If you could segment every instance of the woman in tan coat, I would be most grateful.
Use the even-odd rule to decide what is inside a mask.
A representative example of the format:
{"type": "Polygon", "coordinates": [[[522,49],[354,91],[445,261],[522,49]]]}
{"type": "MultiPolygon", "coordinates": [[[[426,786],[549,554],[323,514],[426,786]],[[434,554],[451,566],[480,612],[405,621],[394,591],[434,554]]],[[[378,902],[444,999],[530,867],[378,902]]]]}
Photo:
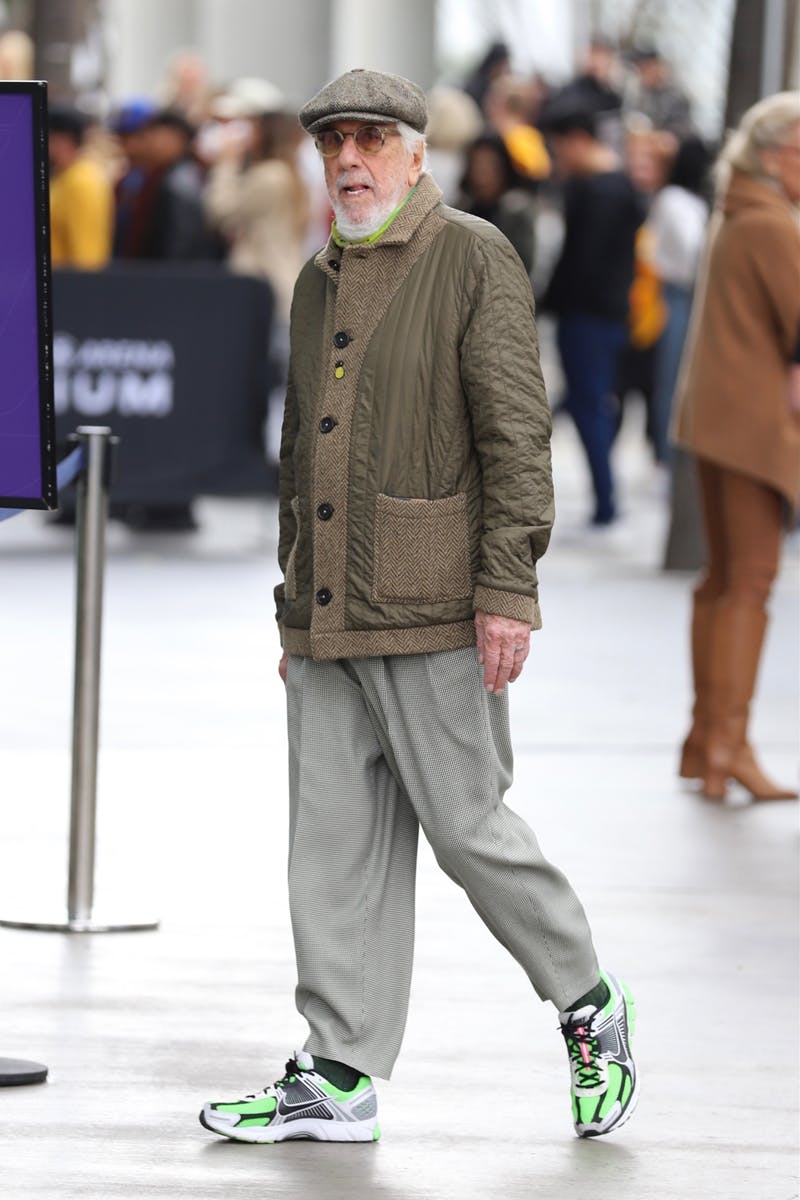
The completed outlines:
{"type": "Polygon", "coordinates": [[[692,653],[695,689],[693,723],[682,749],[680,775],[702,779],[705,796],[723,799],[729,779],[739,782],[757,799],[795,798],[796,792],[776,786],[760,769],[747,739],[748,716],[767,622],[767,603],[779,563],[783,528],[800,500],[800,402],[797,361],[800,332],[800,97],[784,92],[751,107],[722,153],[718,207],[712,222],[682,386],[677,439],[697,459],[708,548],[707,573],[694,594],[692,653]]]}
{"type": "Polygon", "coordinates": [[[296,118],[281,111],[248,112],[248,105],[266,104],[273,86],[264,81],[243,79],[233,86],[231,98],[241,117],[223,135],[222,150],[210,174],[206,194],[206,208],[213,223],[229,243],[228,264],[236,272],[264,278],[270,284],[276,301],[270,331],[270,358],[271,380],[265,436],[267,457],[277,464],[289,358],[289,318],[294,285],[306,258],[306,238],[310,213],[308,194],[297,163],[298,139],[303,136],[296,118]]]}
{"type": "Polygon", "coordinates": [[[242,137],[241,122],[233,128],[233,136],[226,139],[221,153],[210,174],[206,195],[207,210],[212,220],[229,242],[228,262],[234,271],[266,278],[275,292],[278,320],[287,326],[294,284],[306,258],[305,241],[309,207],[306,191],[295,160],[298,137],[302,135],[296,120],[281,112],[267,112],[249,118],[244,125],[247,134],[242,137]]]}

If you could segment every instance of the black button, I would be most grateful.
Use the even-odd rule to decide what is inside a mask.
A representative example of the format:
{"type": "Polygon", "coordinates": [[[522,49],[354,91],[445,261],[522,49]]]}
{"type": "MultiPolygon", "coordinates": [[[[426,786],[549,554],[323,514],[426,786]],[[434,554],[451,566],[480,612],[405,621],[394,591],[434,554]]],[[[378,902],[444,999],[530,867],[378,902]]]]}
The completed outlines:
{"type": "Polygon", "coordinates": [[[332,417],[327,416],[319,421],[319,429],[324,434],[330,433],[337,423],[332,417]]]}
{"type": "Polygon", "coordinates": [[[344,331],[338,331],[333,337],[333,342],[336,347],[340,349],[346,348],[353,339],[344,331]]]}
{"type": "Polygon", "coordinates": [[[321,503],[317,509],[317,515],[320,520],[325,521],[330,520],[334,513],[334,507],[327,503],[321,503]]]}
{"type": "Polygon", "coordinates": [[[331,269],[338,272],[340,269],[340,264],[338,260],[334,259],[329,260],[329,265],[331,269]]]}
{"type": "Polygon", "coordinates": [[[328,588],[320,588],[316,594],[316,602],[323,607],[329,604],[333,598],[332,594],[328,588]]]}

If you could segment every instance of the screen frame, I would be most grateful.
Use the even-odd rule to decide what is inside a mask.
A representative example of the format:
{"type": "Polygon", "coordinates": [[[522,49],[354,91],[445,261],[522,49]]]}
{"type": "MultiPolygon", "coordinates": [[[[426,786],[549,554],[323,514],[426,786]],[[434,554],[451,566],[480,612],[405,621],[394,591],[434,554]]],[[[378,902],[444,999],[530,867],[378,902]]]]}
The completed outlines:
{"type": "Polygon", "coordinates": [[[3,495],[0,482],[0,507],[35,509],[54,509],[57,505],[54,387],[52,352],[52,289],[51,274],[47,86],[45,81],[0,81],[0,95],[26,95],[30,97],[33,135],[32,157],[33,173],[35,266],[36,270],[39,417],[41,480],[40,497],[3,495]]]}

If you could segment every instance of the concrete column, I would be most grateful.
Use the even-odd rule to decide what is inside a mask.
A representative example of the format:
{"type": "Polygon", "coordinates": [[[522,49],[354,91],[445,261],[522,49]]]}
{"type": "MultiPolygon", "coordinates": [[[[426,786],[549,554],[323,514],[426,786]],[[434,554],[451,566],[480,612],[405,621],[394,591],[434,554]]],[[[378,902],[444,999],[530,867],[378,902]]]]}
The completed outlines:
{"type": "Polygon", "coordinates": [[[783,85],[785,48],[784,41],[788,19],[786,0],[766,0],[762,41],[761,64],[761,95],[768,96],[781,90],[783,85]]]}
{"type": "Polygon", "coordinates": [[[436,79],[435,0],[359,0],[331,0],[332,12],[330,78],[354,67],[366,67],[404,75],[428,90],[436,79]]]}
{"type": "Polygon", "coordinates": [[[435,80],[435,0],[340,0],[235,0],[106,0],[110,56],[109,91],[115,97],[153,93],[171,54],[181,47],[195,47],[207,59],[213,79],[221,82],[238,76],[251,75],[269,79],[284,92],[290,102],[300,104],[337,74],[357,65],[398,72],[429,88],[435,80]]]}
{"type": "Polygon", "coordinates": [[[54,0],[35,0],[31,10],[30,32],[35,46],[34,78],[48,80],[50,101],[73,102],[81,92],[94,92],[102,82],[104,67],[102,56],[102,41],[99,31],[99,10],[97,0],[72,0],[71,4],[58,3],[54,0]]]}
{"type": "Polygon", "coordinates": [[[137,95],[153,95],[164,74],[168,59],[177,49],[196,46],[195,0],[106,0],[109,53],[109,94],[116,99],[137,95]]]}
{"type": "Polygon", "coordinates": [[[299,106],[327,81],[331,5],[328,0],[296,0],[288,4],[283,0],[197,0],[198,38],[200,47],[206,56],[214,79],[224,81],[239,76],[254,76],[268,79],[283,91],[289,102],[299,106]]]}

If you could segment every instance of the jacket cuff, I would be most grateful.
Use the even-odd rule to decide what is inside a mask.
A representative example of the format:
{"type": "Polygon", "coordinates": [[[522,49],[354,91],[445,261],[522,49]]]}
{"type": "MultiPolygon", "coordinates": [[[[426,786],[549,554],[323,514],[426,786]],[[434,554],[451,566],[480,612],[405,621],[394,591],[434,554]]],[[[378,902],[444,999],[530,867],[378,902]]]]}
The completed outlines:
{"type": "Polygon", "coordinates": [[[482,585],[477,585],[474,592],[473,606],[475,610],[529,623],[535,631],[543,626],[538,601],[533,596],[490,588],[482,585]]]}

